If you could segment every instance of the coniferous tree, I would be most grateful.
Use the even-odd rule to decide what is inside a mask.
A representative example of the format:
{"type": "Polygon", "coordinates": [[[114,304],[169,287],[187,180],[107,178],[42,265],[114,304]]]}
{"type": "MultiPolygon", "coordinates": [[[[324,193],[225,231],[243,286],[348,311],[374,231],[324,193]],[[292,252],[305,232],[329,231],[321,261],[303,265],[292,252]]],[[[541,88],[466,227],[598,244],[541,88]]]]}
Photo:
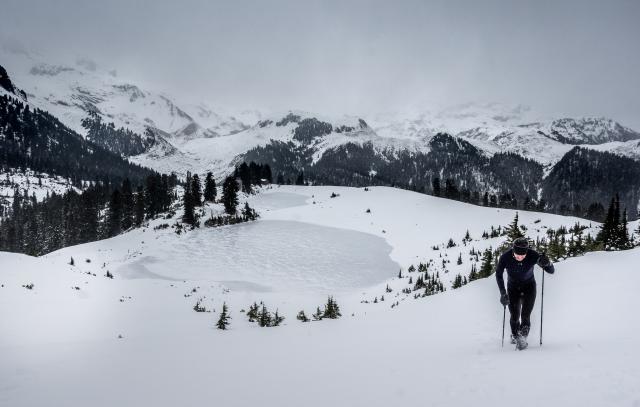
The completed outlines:
{"type": "Polygon", "coordinates": [[[229,324],[229,319],[232,319],[231,318],[228,314],[228,308],[225,301],[224,303],[223,301],[223,308],[216,325],[218,329],[225,330],[226,330],[229,324]]]}
{"type": "Polygon", "coordinates": [[[109,203],[108,214],[107,236],[109,237],[118,235],[121,231],[122,215],[122,198],[119,190],[115,189],[111,195],[111,198],[109,203]]]}
{"type": "Polygon", "coordinates": [[[145,191],[144,195],[145,201],[145,211],[147,219],[153,219],[160,212],[159,203],[160,187],[155,176],[151,176],[146,179],[145,191]]]}
{"type": "Polygon", "coordinates": [[[452,285],[452,288],[455,289],[462,287],[463,283],[462,276],[459,274],[457,274],[452,285]]]}
{"type": "Polygon", "coordinates": [[[332,296],[329,296],[325,308],[323,315],[323,318],[336,319],[340,317],[341,315],[340,310],[338,305],[335,301],[332,296]]]}
{"type": "Polygon", "coordinates": [[[77,215],[82,223],[82,227],[79,233],[78,240],[80,242],[86,242],[98,240],[98,233],[100,225],[99,212],[100,201],[103,200],[95,193],[85,191],[81,197],[81,202],[77,211],[77,215]]]}
{"type": "Polygon", "coordinates": [[[135,207],[134,196],[133,196],[131,183],[127,177],[122,184],[122,219],[121,226],[122,230],[128,230],[133,226],[134,222],[134,217],[135,207]]]}
{"type": "Polygon", "coordinates": [[[485,278],[490,276],[493,272],[493,253],[490,247],[483,252],[482,262],[480,270],[478,274],[478,278],[485,278]]]}
{"type": "Polygon", "coordinates": [[[272,183],[272,172],[270,167],[268,164],[264,164],[262,168],[261,178],[265,179],[268,183],[272,183]]]}
{"type": "Polygon", "coordinates": [[[135,209],[134,221],[135,225],[139,227],[143,223],[145,214],[145,205],[144,190],[142,186],[138,186],[134,201],[135,209]]]}
{"type": "MultiPolygon", "coordinates": [[[[611,200],[606,217],[595,240],[603,246],[604,250],[612,250],[620,248],[619,245],[626,239],[622,235],[622,229],[620,219],[620,207],[618,194],[611,200]]],[[[624,233],[628,233],[625,229],[624,233]]]]}
{"type": "Polygon", "coordinates": [[[195,208],[195,204],[193,195],[191,191],[191,186],[193,186],[192,182],[190,186],[188,182],[185,186],[183,197],[183,204],[184,210],[182,220],[185,223],[194,226],[196,222],[195,208]]]}
{"type": "Polygon", "coordinates": [[[258,315],[258,323],[260,327],[266,327],[271,326],[272,322],[272,317],[270,313],[268,311],[265,305],[263,304],[261,310],[258,315]]]}
{"type": "Polygon", "coordinates": [[[296,318],[302,322],[309,322],[309,318],[306,315],[304,311],[305,310],[301,310],[297,315],[297,317],[296,318]]]}
{"type": "Polygon", "coordinates": [[[237,197],[238,190],[238,186],[235,177],[230,176],[226,178],[223,184],[223,194],[221,199],[225,208],[225,212],[232,215],[236,213],[236,210],[238,202],[238,195],[237,197]]]}
{"type": "Polygon", "coordinates": [[[250,322],[253,322],[257,320],[258,318],[258,306],[255,302],[249,307],[249,311],[247,312],[247,316],[250,322]]]}
{"type": "Polygon", "coordinates": [[[511,242],[518,238],[524,237],[524,235],[520,229],[519,225],[518,224],[518,213],[516,212],[514,219],[511,224],[507,227],[506,232],[507,236],[511,242]]]}
{"type": "Polygon", "coordinates": [[[628,231],[628,225],[627,212],[625,208],[623,215],[622,220],[618,227],[616,243],[617,248],[624,250],[632,248],[631,242],[628,231]]]}
{"type": "Polygon", "coordinates": [[[438,197],[441,196],[441,192],[440,179],[438,178],[434,178],[432,181],[432,185],[433,195],[438,197]]]}
{"type": "Polygon", "coordinates": [[[469,274],[468,280],[469,282],[477,280],[479,278],[475,262],[472,266],[471,270],[469,274]]]}
{"type": "Polygon", "coordinates": [[[236,168],[234,175],[234,180],[236,177],[240,178],[242,186],[242,191],[248,194],[252,193],[251,180],[251,174],[250,169],[246,162],[243,162],[240,166],[236,168]]]}
{"type": "Polygon", "coordinates": [[[194,206],[202,206],[202,192],[201,183],[198,174],[194,174],[191,179],[191,186],[190,188],[191,198],[194,206]]]}
{"type": "Polygon", "coordinates": [[[258,217],[256,211],[249,206],[248,202],[245,202],[245,203],[244,207],[241,212],[245,220],[254,220],[258,217]]]}
{"type": "Polygon", "coordinates": [[[205,179],[204,200],[208,202],[215,202],[217,192],[215,180],[212,173],[208,172],[205,179]]]}
{"type": "Polygon", "coordinates": [[[271,326],[278,326],[284,321],[285,317],[281,315],[279,315],[278,310],[277,308],[276,311],[274,315],[273,316],[271,326]]]}
{"type": "Polygon", "coordinates": [[[445,184],[444,197],[449,199],[453,199],[457,200],[460,199],[460,193],[453,179],[448,178],[445,180],[445,184]]]}
{"type": "Polygon", "coordinates": [[[323,319],[324,314],[321,310],[319,306],[318,306],[316,311],[313,315],[312,313],[312,317],[314,321],[318,321],[323,319]]]}

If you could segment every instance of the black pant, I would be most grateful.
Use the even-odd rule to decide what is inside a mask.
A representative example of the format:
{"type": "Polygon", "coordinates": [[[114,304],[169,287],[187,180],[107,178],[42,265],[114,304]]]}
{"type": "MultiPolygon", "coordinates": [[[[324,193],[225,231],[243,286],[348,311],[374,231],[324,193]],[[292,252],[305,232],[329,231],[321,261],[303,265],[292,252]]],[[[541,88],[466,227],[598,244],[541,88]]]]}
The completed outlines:
{"type": "Polygon", "coordinates": [[[513,335],[517,335],[519,333],[526,337],[528,335],[531,323],[530,322],[530,316],[534,306],[536,295],[536,284],[535,280],[520,285],[508,285],[507,290],[509,300],[510,322],[511,330],[513,335]]]}

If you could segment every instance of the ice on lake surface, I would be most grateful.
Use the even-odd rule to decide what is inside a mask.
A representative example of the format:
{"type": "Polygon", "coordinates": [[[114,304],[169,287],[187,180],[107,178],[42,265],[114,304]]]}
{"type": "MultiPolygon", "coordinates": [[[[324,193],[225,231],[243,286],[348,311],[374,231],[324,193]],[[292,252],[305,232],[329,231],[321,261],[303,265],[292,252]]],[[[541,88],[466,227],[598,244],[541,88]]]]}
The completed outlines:
{"type": "Polygon", "coordinates": [[[166,234],[144,256],[122,266],[117,272],[124,278],[153,278],[220,281],[233,290],[256,291],[306,290],[315,291],[338,291],[370,286],[396,275],[400,266],[389,258],[392,247],[382,238],[366,233],[294,221],[272,220],[261,220],[253,222],[216,228],[203,228],[191,231],[179,239],[166,234]]]}
{"type": "Polygon", "coordinates": [[[304,205],[309,198],[307,196],[296,193],[277,191],[269,191],[269,193],[264,193],[250,196],[250,205],[253,207],[257,205],[259,206],[261,210],[268,210],[289,208],[304,205]]]}

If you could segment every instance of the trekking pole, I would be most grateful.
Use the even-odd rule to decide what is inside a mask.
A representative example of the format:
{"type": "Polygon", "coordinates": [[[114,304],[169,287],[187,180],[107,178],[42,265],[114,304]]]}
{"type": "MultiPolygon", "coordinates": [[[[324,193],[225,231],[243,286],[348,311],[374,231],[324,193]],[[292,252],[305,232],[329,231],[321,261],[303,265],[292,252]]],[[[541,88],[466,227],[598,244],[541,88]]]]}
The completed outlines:
{"type": "Polygon", "coordinates": [[[503,321],[502,338],[502,347],[504,347],[504,339],[505,325],[506,309],[506,305],[503,305],[503,321]]]}
{"type": "MultiPolygon", "coordinates": [[[[542,342],[543,324],[543,312],[544,306],[543,308],[544,302],[544,284],[545,272],[543,268],[542,270],[542,284],[541,305],[541,314],[540,335],[540,346],[542,346],[542,342]]],[[[543,251],[543,255],[545,254],[543,251]]]]}

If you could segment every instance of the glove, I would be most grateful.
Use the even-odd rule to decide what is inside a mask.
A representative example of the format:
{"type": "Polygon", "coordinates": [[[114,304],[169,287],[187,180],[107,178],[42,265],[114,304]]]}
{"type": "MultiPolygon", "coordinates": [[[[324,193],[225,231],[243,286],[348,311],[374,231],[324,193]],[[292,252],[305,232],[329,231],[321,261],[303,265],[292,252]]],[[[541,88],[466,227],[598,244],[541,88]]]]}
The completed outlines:
{"type": "Polygon", "coordinates": [[[508,305],[509,305],[509,298],[507,294],[505,293],[506,294],[502,294],[500,300],[501,304],[505,306],[508,305]]]}
{"type": "Polygon", "coordinates": [[[543,268],[548,267],[551,263],[549,259],[546,254],[547,253],[542,253],[539,258],[537,262],[538,265],[543,268]]]}

